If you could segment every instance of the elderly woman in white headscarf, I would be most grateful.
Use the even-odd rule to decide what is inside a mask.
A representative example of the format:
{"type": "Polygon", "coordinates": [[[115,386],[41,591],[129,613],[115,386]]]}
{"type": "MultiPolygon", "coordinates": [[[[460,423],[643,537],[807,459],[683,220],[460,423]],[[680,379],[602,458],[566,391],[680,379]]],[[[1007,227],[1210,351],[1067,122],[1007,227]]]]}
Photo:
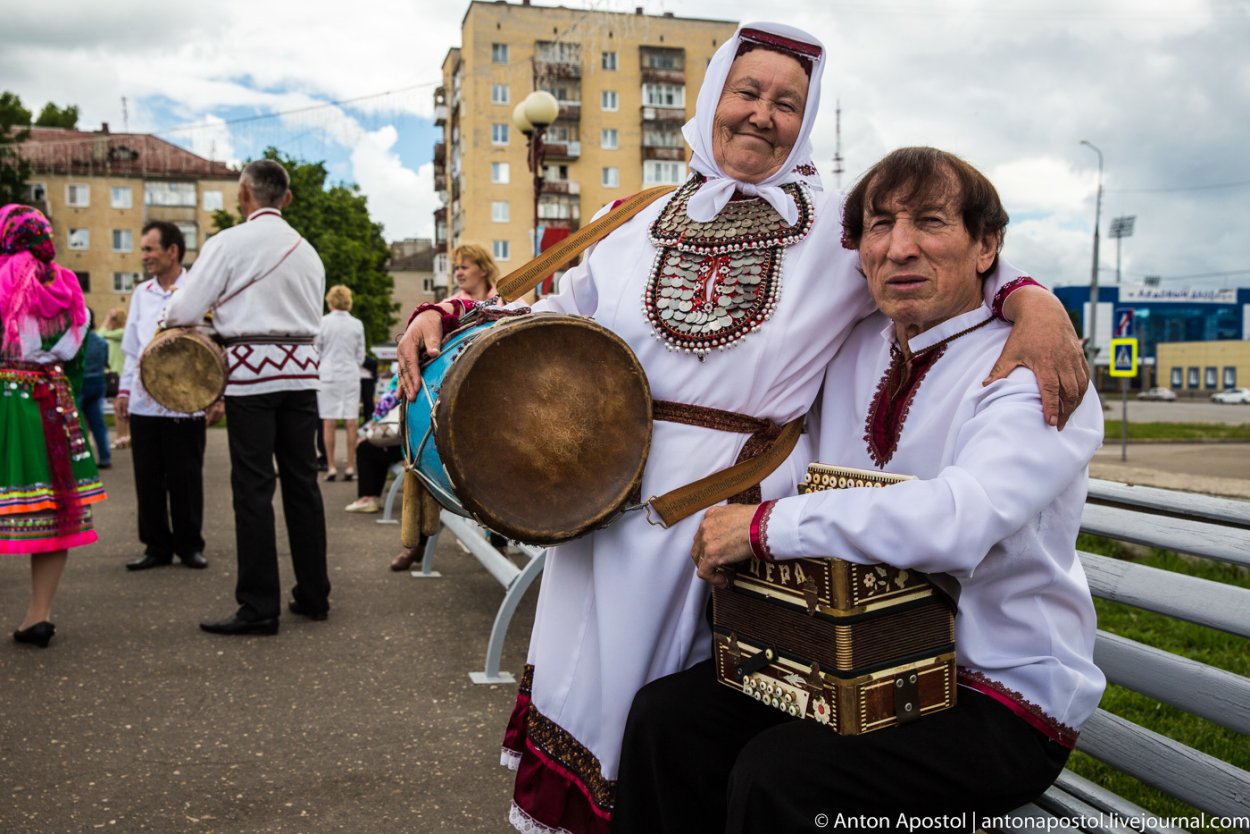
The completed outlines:
{"type": "MultiPolygon", "coordinates": [[[[596,244],[564,278],[560,292],[539,301],[533,309],[591,316],[627,341],[644,368],[656,406],[651,448],[642,479],[641,495],[661,495],[759,452],[770,426],[776,427],[806,415],[816,396],[826,366],[854,323],[874,310],[854,253],[842,248],[839,205],[823,201],[809,141],[819,101],[824,49],[813,37],[789,26],[756,23],[743,26],[714,56],[685,134],[693,150],[692,177],[670,197],[654,202],[596,244]]],[[[549,550],[520,695],[506,736],[502,761],[518,771],[510,820],[522,831],[608,832],[623,728],[634,693],[644,684],[710,657],[707,585],[696,576],[689,557],[699,513],[666,528],[650,524],[643,513],[629,513],[607,528],[549,550]]],[[[400,345],[401,376],[411,394],[418,349],[437,354],[445,308],[415,314],[400,345]]],[[[737,501],[792,495],[811,457],[803,439],[787,461],[737,501]]],[[[1041,339],[1068,320],[1058,303],[1031,300],[1048,294],[1033,287],[1012,296],[1013,306],[1028,298],[1030,323],[1048,316],[1041,339]]],[[[1020,276],[1004,264],[986,284],[989,298],[1020,276]]],[[[1074,333],[1063,343],[1043,347],[1042,357],[1067,346],[1080,362],[1074,333]]]]}

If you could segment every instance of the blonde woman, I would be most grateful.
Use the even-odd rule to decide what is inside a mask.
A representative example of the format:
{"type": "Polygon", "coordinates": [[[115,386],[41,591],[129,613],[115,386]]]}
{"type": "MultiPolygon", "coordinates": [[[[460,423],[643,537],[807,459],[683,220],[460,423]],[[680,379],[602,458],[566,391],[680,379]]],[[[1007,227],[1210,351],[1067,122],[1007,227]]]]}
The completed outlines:
{"type": "MultiPolygon", "coordinates": [[[[125,355],[121,347],[127,320],[127,309],[121,305],[109,310],[103,323],[96,331],[104,339],[108,346],[108,356],[106,381],[111,374],[112,382],[111,388],[106,386],[106,395],[115,398],[117,393],[117,385],[125,365],[125,355]]],[[[130,444],[129,421],[126,413],[119,414],[115,409],[114,414],[115,437],[111,445],[115,449],[128,448],[130,444]]]]}
{"type": "Polygon", "coordinates": [[[323,317],[317,343],[320,352],[319,367],[318,408],[321,419],[328,467],[326,481],[336,481],[335,450],[336,420],[345,420],[347,436],[345,480],[354,480],[358,420],[360,404],[360,367],[365,357],[365,336],[362,322],[349,314],[352,304],[352,291],[344,285],[336,285],[328,291],[325,298],[331,312],[323,317]]]}
{"type": "Polygon", "coordinates": [[[454,249],[452,254],[453,274],[458,291],[452,298],[462,300],[483,301],[498,295],[495,286],[499,276],[499,268],[491,255],[483,246],[476,244],[464,244],[454,249]]]}

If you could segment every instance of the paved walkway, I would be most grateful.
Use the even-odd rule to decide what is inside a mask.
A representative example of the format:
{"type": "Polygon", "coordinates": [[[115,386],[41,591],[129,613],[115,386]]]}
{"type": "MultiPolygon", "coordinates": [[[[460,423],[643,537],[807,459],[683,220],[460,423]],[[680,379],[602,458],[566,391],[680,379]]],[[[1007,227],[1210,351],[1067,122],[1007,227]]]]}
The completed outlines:
{"type": "MultiPolygon", "coordinates": [[[[196,624],[233,611],[234,550],[225,431],[212,430],[206,467],[208,570],[194,571],[177,566],[129,574],[122,565],[137,555],[130,455],[120,451],[105,479],[111,498],[97,511],[101,542],[73,555],[58,598],[54,647],[42,652],[0,639],[0,763],[5,795],[0,800],[0,834],[92,832],[313,833],[328,832],[505,832],[511,774],[498,766],[500,735],[514,701],[514,687],[471,685],[467,673],[482,669],[486,640],[504,590],[446,535],[437,557],[442,579],[418,579],[386,569],[397,547],[398,527],[341,511],[355,496],[353,483],[324,484],[334,590],[331,617],[322,624],[287,616],[277,637],[231,638],[203,634],[196,624]]],[[[1119,445],[1112,441],[1095,462],[1095,476],[1238,495],[1250,476],[1250,444],[1130,446],[1128,466],[1119,464],[1119,445]]],[[[27,559],[0,559],[0,623],[14,628],[28,597],[27,559]]],[[[520,670],[537,592],[531,591],[516,614],[503,657],[503,669],[520,670]]],[[[282,562],[285,587],[291,582],[287,561],[282,562]]],[[[285,561],[285,533],[280,529],[279,545],[285,561]]]]}

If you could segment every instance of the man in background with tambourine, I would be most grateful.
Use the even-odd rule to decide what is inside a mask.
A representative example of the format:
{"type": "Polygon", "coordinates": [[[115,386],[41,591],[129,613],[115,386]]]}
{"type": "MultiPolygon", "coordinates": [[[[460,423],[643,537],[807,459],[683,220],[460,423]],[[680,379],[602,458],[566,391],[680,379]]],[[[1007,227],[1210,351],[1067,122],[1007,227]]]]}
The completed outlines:
{"type": "Polygon", "coordinates": [[[315,621],[328,616],[330,584],[326,564],[325,518],[312,439],[317,429],[318,356],[314,342],[320,328],[325,287],[325,269],[313,246],[288,225],[281,212],[292,200],[288,173],[278,162],[262,158],[245,166],[239,181],[238,206],[246,222],[218,233],[206,242],[195,265],[194,279],[171,299],[166,312],[166,327],[194,327],[211,309],[215,331],[226,347],[228,372],[224,400],[228,425],[238,564],[237,611],[226,619],[202,622],[200,628],[213,634],[277,634],[281,605],[273,500],[277,480],[281,478],[283,505],[296,582],[288,610],[315,621]]]}
{"type": "MultiPolygon", "coordinates": [[[[139,571],[171,564],[175,555],[188,567],[200,569],[207,567],[202,534],[203,506],[203,464],[206,441],[206,412],[184,413],[164,407],[145,390],[139,372],[139,358],[156,333],[161,314],[174,292],[188,282],[189,274],[182,264],[186,246],[184,235],[176,225],[167,221],[152,221],[143,226],[140,249],[144,272],[152,277],[134,288],[121,346],[126,360],[113,409],[120,420],[130,419],[139,538],[145,549],[141,557],[125,564],[128,570],[139,571]]],[[[221,404],[210,406],[207,423],[221,419],[221,404]]]]}

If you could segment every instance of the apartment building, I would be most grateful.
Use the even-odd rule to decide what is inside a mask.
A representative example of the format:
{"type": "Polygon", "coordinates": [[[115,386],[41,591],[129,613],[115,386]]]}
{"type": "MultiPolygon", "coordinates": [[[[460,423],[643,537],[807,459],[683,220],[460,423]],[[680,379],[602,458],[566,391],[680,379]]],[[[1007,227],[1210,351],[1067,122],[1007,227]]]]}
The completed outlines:
{"type": "Polygon", "coordinates": [[[143,279],[139,250],[142,226],[150,220],[169,220],[181,228],[187,240],[186,266],[193,262],[207,234],[213,230],[212,212],[219,209],[235,210],[238,172],[223,163],[211,161],[149,134],[110,133],[106,123],[99,132],[33,127],[29,139],[17,147],[33,168],[29,182],[30,202],[45,212],[53,225],[58,262],[78,274],[87,302],[101,321],[111,307],[128,304],[131,288],[143,279]]]}
{"type": "Polygon", "coordinates": [[[461,45],[448,51],[443,64],[443,85],[435,93],[436,122],[444,129],[444,139],[435,146],[435,186],[444,204],[435,214],[436,281],[447,282],[447,253],[459,243],[476,242],[489,248],[505,274],[533,257],[536,225],[544,248],[590,219],[601,206],[653,185],[681,183],[688,176],[688,150],[679,130],[693,114],[696,96],[713,52],[736,31],[736,22],[649,15],[538,6],[528,3],[473,1],[462,22],[461,45]],[[559,115],[545,132],[545,156],[539,184],[530,170],[527,138],[513,123],[513,109],[536,89],[548,91],[559,101],[559,115]]]}

